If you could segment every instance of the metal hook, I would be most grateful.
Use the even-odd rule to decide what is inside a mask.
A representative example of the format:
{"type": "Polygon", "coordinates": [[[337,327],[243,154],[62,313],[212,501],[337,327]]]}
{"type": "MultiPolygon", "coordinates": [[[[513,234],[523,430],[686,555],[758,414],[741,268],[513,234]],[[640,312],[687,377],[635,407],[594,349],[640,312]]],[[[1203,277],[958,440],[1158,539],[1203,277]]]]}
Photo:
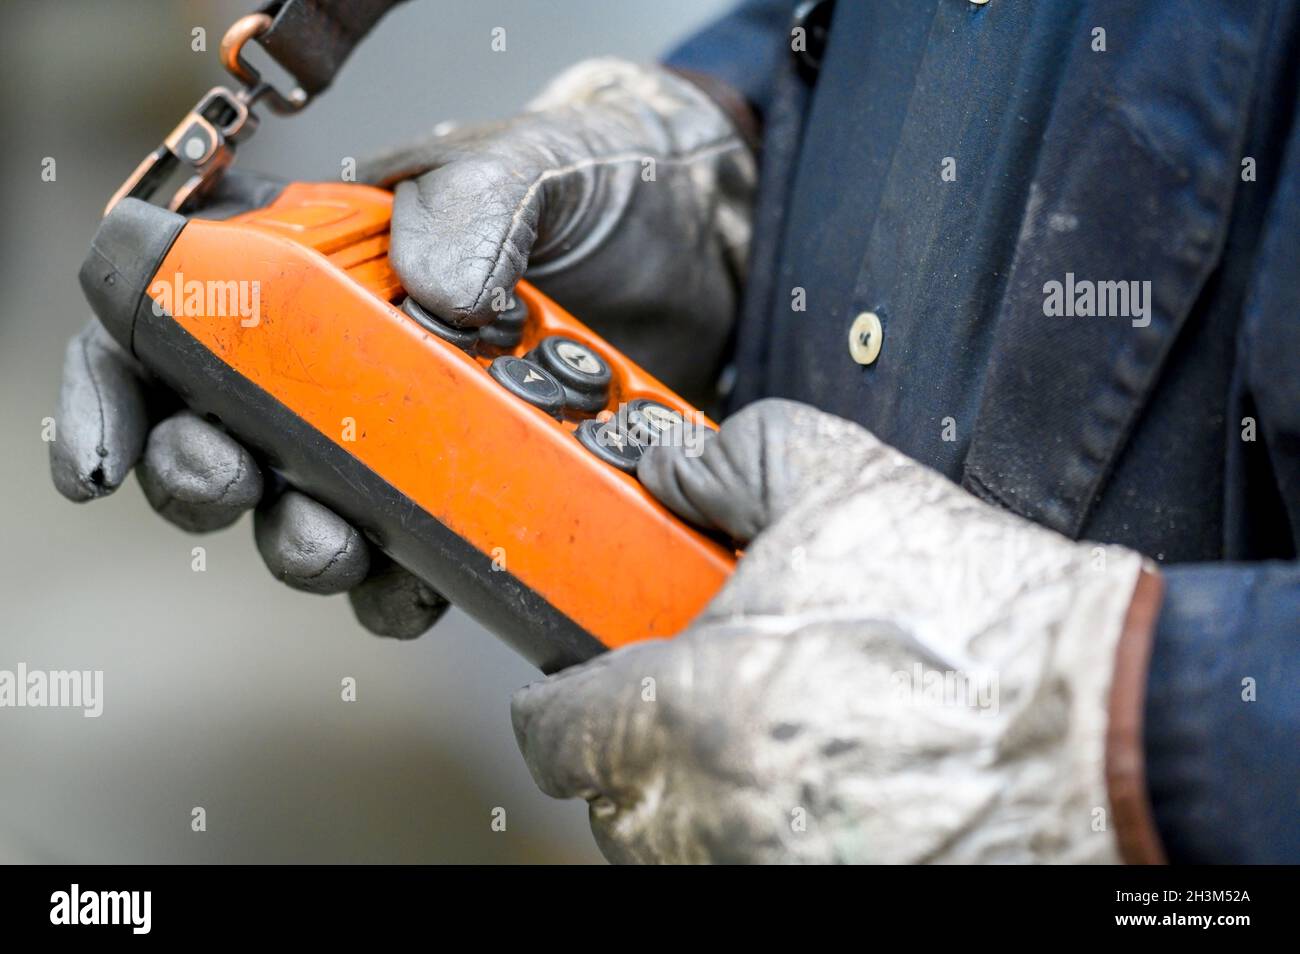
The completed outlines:
{"type": "Polygon", "coordinates": [[[286,114],[299,111],[310,101],[310,95],[300,86],[296,87],[286,96],[263,79],[260,73],[243,58],[242,49],[247,42],[263,35],[269,30],[273,22],[271,16],[265,13],[253,13],[245,16],[236,21],[224,35],[220,45],[219,58],[226,70],[242,82],[245,88],[247,101],[250,105],[264,98],[275,113],[286,114]]]}

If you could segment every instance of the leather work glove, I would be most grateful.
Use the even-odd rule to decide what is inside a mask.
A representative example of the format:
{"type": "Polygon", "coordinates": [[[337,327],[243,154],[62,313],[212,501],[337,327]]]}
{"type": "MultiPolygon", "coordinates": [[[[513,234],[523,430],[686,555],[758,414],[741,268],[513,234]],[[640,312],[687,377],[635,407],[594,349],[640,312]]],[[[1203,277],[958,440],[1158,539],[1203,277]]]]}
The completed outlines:
{"type": "MultiPolygon", "coordinates": [[[[605,60],[576,65],[551,84],[525,113],[510,121],[460,129],[380,158],[362,176],[371,182],[397,184],[389,258],[411,294],[424,306],[453,324],[482,325],[509,304],[509,294],[525,269],[561,302],[665,379],[700,390],[712,379],[730,326],[749,235],[749,206],[755,183],[755,157],[722,108],[692,83],[662,68],[605,60]]],[[[378,634],[410,639],[428,629],[447,608],[445,599],[369,546],[361,533],[327,508],[295,490],[273,487],[244,447],[222,430],[183,409],[94,321],[68,345],[51,462],[54,486],[74,502],[112,494],[134,466],[148,501],[163,518],[190,532],[225,528],[253,507],[256,545],[271,572],[294,588],[323,595],[347,591],[360,623],[378,634]]]]}
{"type": "MultiPolygon", "coordinates": [[[[983,502],[849,422],[789,401],[767,400],[737,413],[695,457],[680,447],[651,447],[638,466],[642,482],[670,509],[704,527],[723,530],[747,548],[733,578],[693,624],[675,639],[628,646],[519,690],[511,704],[516,736],[535,781],[551,796],[586,798],[596,841],[615,862],[1104,862],[1118,860],[1118,805],[1108,804],[1107,763],[1110,701],[1117,650],[1139,579],[1145,601],[1159,588],[1138,554],[1118,547],[1074,542],[983,502]]],[[[1124,773],[1111,777],[1112,800],[1124,773]]]]}
{"type": "Polygon", "coordinates": [[[396,183],[389,257],[405,288],[423,307],[455,326],[483,326],[507,305],[510,291],[522,274],[637,362],[697,404],[706,403],[733,322],[750,236],[750,208],[756,182],[756,159],[741,130],[745,108],[718,106],[729,94],[712,86],[713,98],[696,84],[665,68],[603,58],[579,63],[555,79],[521,115],[501,123],[449,129],[363,165],[358,174],[382,186],[396,183]]]}

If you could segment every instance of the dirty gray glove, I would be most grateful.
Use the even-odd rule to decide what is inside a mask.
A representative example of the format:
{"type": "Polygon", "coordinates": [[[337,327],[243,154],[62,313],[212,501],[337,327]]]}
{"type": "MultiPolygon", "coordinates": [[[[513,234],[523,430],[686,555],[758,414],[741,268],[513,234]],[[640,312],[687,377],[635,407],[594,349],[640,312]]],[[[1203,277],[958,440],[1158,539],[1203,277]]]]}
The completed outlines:
{"type": "Polygon", "coordinates": [[[765,400],[728,420],[699,454],[677,447],[650,448],[639,467],[641,480],[667,507],[703,526],[722,530],[747,546],[735,575],[691,627],[676,638],[621,649],[518,691],[512,707],[516,735],[529,768],[544,792],[589,800],[593,832],[606,857],[618,862],[1097,862],[1117,859],[1103,769],[1108,699],[1116,646],[1143,559],[1131,551],[1069,540],[982,502],[848,422],[796,403],[765,400]]]}
{"type": "Polygon", "coordinates": [[[116,491],[134,466],[147,500],[160,515],[185,530],[200,533],[224,528],[255,507],[254,530],[258,549],[272,574],[296,589],[319,594],[347,593],[361,624],[377,634],[409,639],[428,629],[447,608],[446,601],[413,576],[373,551],[360,533],[327,508],[295,490],[265,494],[267,480],[248,451],[226,433],[187,410],[175,410],[176,402],[94,320],[68,344],[54,440],[50,445],[52,480],[66,498],[82,503],[116,491]]]}
{"type": "Polygon", "coordinates": [[[361,178],[395,188],[390,258],[406,290],[424,307],[455,326],[483,326],[507,306],[516,281],[524,275],[625,353],[698,404],[708,398],[734,316],[750,234],[750,208],[756,180],[755,157],[726,112],[693,83],[661,67],[602,59],[579,63],[554,80],[523,113],[505,122],[449,129],[362,166],[361,178]]]}
{"type": "MultiPolygon", "coordinates": [[[[720,108],[696,86],[664,70],[607,60],[581,64],[557,79],[521,118],[462,130],[377,158],[362,177],[387,186],[419,173],[418,180],[397,185],[390,255],[407,289],[421,304],[454,323],[481,325],[509,304],[509,293],[525,267],[560,301],[669,380],[702,394],[711,381],[730,323],[749,233],[748,214],[755,178],[754,158],[720,108]]],[[[136,464],[140,483],[153,509],[183,529],[201,533],[227,526],[264,498],[264,477],[249,454],[230,436],[185,410],[165,416],[166,396],[94,321],[69,345],[51,460],[55,486],[71,500],[84,501],[112,493],[136,464]]],[[[273,574],[297,589],[324,594],[347,591],[359,620],[373,632],[407,638],[429,629],[447,607],[443,598],[370,547],[358,531],[322,505],[291,489],[271,496],[254,512],[256,546],[273,574]]]]}

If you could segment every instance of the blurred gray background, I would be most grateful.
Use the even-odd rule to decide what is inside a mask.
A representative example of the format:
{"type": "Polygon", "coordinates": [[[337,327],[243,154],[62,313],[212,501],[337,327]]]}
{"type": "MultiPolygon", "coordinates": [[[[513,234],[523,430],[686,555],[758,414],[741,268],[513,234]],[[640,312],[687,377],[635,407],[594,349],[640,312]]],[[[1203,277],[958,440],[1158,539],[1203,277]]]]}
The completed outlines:
{"type": "MultiPolygon", "coordinates": [[[[0,668],[104,670],[104,715],[90,720],[73,710],[0,708],[0,862],[597,862],[582,803],[552,801],[536,791],[517,753],[508,719],[508,694],[537,673],[455,610],[422,640],[403,644],[369,637],[354,623],[345,599],[298,595],[273,580],[256,557],[248,519],[205,539],[189,537],[152,515],[133,476],[116,496],[79,507],[62,500],[49,485],[41,419],[54,414],[64,345],[89,316],[74,277],[107,197],[211,84],[228,82],[215,54],[225,27],[254,6],[253,0],[169,2],[110,0],[6,0],[2,58],[3,310],[0,314],[0,481],[0,668]],[[357,679],[358,702],[340,701],[340,679],[357,679]],[[207,571],[191,571],[191,547],[207,548],[207,571]],[[207,832],[190,831],[194,806],[207,809],[207,832]],[[207,30],[207,52],[191,51],[191,30],[207,30]],[[42,158],[57,160],[57,181],[41,181],[42,158]],[[506,832],[490,828],[495,807],[506,808],[506,832]]],[[[333,88],[296,118],[269,116],[239,157],[241,166],[293,178],[338,178],[340,161],[422,133],[440,120],[494,118],[512,113],[550,76],[577,59],[605,53],[649,59],[726,7],[728,0],[658,0],[654,3],[610,3],[605,0],[414,0],[390,14],[348,63],[333,88]],[[507,52],[491,52],[491,30],[506,27],[507,52]]]]}

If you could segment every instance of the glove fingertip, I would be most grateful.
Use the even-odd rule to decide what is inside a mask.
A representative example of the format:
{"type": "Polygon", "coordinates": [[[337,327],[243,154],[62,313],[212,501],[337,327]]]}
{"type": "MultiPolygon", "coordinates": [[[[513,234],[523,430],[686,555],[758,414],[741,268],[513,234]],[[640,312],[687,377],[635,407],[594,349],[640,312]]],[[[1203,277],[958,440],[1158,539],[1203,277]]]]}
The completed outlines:
{"type": "Polygon", "coordinates": [[[433,627],[449,609],[449,602],[425,583],[396,564],[389,563],[348,591],[348,597],[355,616],[364,628],[378,636],[402,640],[416,639],[433,627]]]}
{"type": "Polygon", "coordinates": [[[607,735],[619,721],[616,707],[608,695],[622,684],[616,677],[611,685],[604,665],[589,669],[591,662],[574,668],[577,673],[576,683],[564,675],[549,677],[516,690],[511,699],[511,720],[517,745],[535,783],[544,793],[553,798],[593,798],[600,794],[599,776],[603,759],[611,754],[604,746],[609,740],[607,735]],[[600,757],[593,754],[593,746],[603,749],[600,757]]]}
{"type": "Polygon", "coordinates": [[[295,590],[323,595],[332,595],[349,590],[362,582],[371,568],[370,549],[361,533],[327,507],[299,492],[290,489],[267,507],[258,509],[254,515],[254,537],[259,552],[271,574],[295,590]]]}
{"type": "Polygon", "coordinates": [[[389,255],[390,263],[408,293],[427,311],[457,328],[478,328],[488,324],[505,308],[526,265],[535,232],[535,208],[516,219],[507,202],[500,208],[498,177],[483,172],[481,164],[465,163],[432,171],[418,180],[401,182],[395,191],[389,255]]]}
{"type": "Polygon", "coordinates": [[[262,473],[247,449],[225,433],[191,412],[183,411],[162,422],[150,433],[137,473],[142,490],[153,509],[170,522],[188,532],[205,533],[228,527],[260,501],[263,488],[262,473]]]}
{"type": "Polygon", "coordinates": [[[148,423],[143,386],[133,362],[94,319],[68,343],[65,354],[62,385],[49,452],[52,482],[61,495],[75,502],[83,502],[112,494],[122,483],[143,452],[148,423]]]}
{"type": "Polygon", "coordinates": [[[547,682],[543,679],[519,688],[511,695],[510,706],[511,722],[517,743],[522,753],[527,751],[527,739],[533,718],[546,693],[547,682]]]}
{"type": "Polygon", "coordinates": [[[124,475],[110,474],[103,463],[87,468],[82,462],[75,459],[56,440],[50,443],[50,458],[51,478],[56,490],[65,498],[73,502],[80,503],[106,496],[114,492],[120,484],[124,475]]]}
{"type": "Polygon", "coordinates": [[[638,462],[637,469],[637,478],[655,498],[683,519],[700,527],[711,529],[716,526],[713,520],[691,500],[684,490],[681,478],[682,471],[701,466],[698,459],[689,457],[682,446],[666,445],[648,447],[638,462]]]}

